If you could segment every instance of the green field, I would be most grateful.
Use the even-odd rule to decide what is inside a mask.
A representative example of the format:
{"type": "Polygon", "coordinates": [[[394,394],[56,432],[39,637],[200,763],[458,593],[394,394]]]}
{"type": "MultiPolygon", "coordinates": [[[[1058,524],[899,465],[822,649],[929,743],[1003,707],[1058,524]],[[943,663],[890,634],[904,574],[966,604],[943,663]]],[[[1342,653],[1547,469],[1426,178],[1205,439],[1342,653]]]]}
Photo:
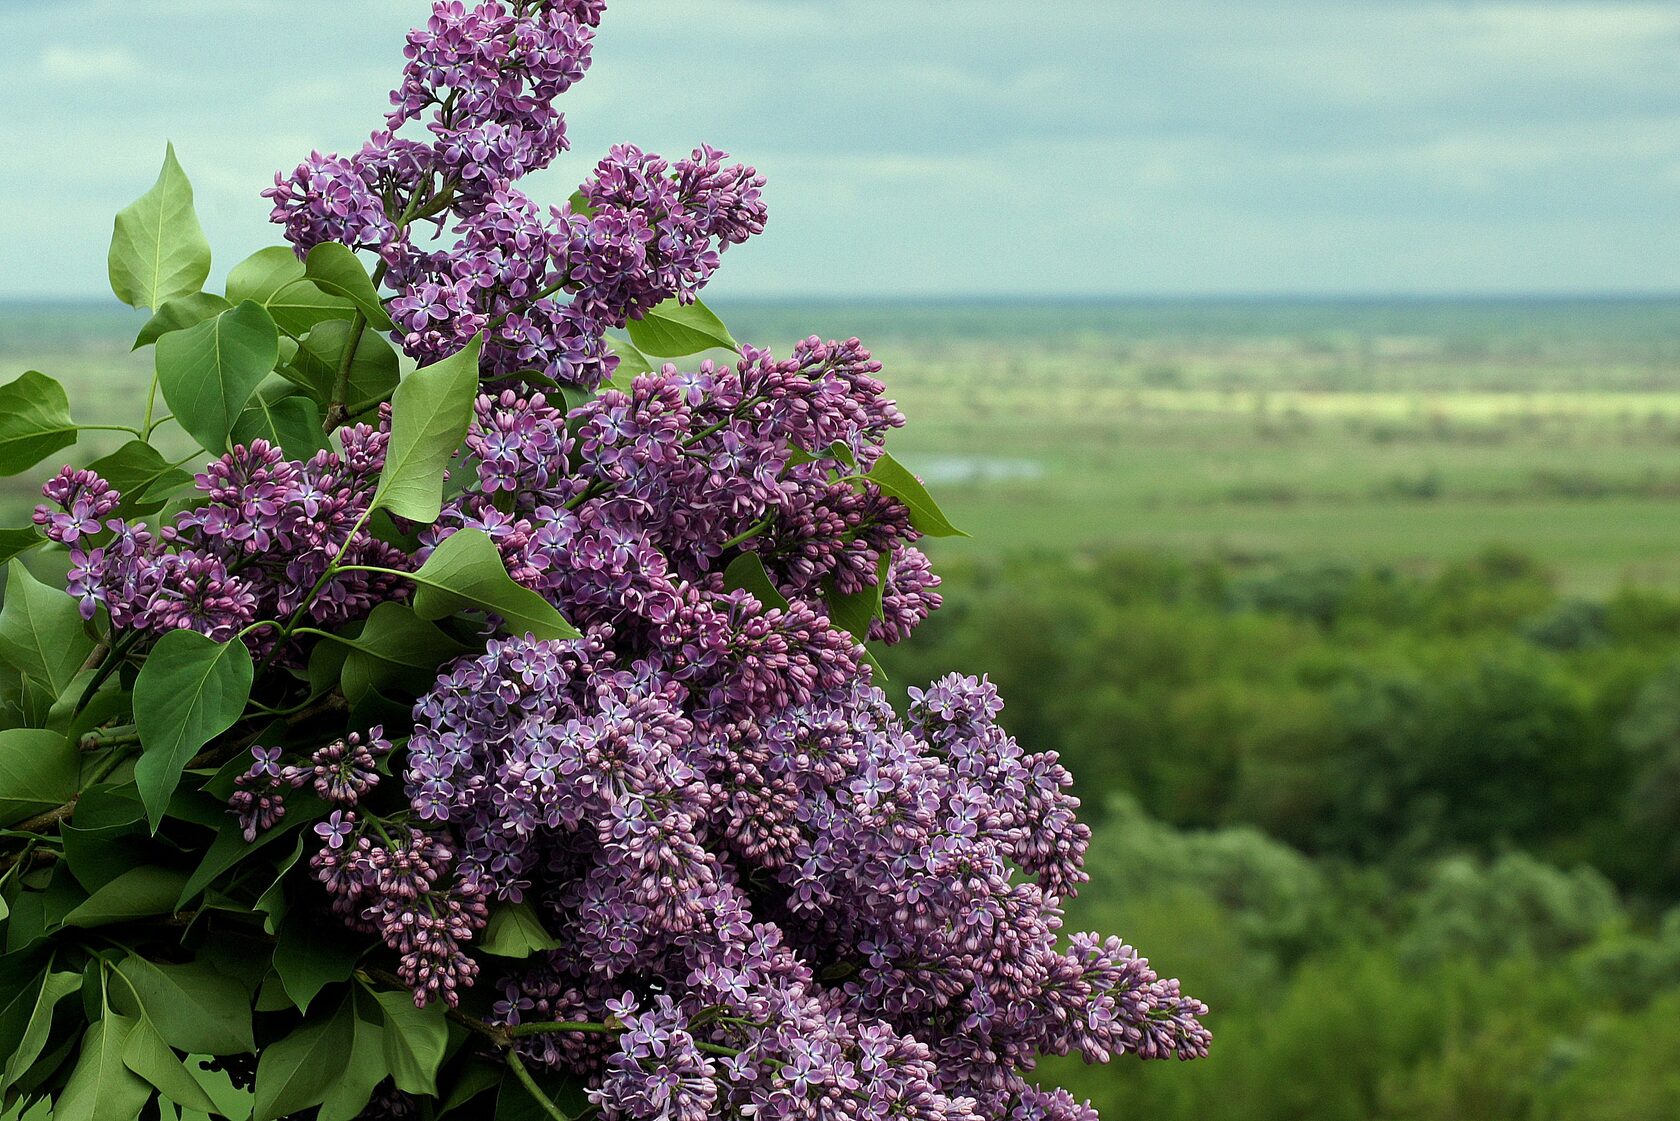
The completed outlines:
{"type": "MultiPolygon", "coordinates": [[[[884,358],[890,386],[913,421],[899,446],[975,540],[941,547],[990,554],[1081,546],[1160,547],[1240,558],[1337,557],[1425,568],[1496,543],[1516,548],[1554,567],[1567,589],[1597,594],[1626,582],[1680,588],[1680,300],[1335,303],[1219,302],[871,305],[723,303],[738,336],[783,346],[801,334],[860,335],[884,358]]],[[[0,310],[0,376],[35,366],[65,381],[74,400],[95,400],[104,420],[136,413],[147,357],[128,353],[136,318],[120,307],[14,306],[0,310]]]]}

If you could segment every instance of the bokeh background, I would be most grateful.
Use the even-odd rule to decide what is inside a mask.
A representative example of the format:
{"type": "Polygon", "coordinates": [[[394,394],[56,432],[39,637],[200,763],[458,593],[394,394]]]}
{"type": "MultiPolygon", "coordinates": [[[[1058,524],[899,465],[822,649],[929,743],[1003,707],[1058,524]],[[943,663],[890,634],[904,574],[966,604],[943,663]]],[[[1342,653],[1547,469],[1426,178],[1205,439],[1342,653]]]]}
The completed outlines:
{"type": "MultiPolygon", "coordinates": [[[[1123,933],[1214,1006],[1215,1056],[1192,1066],[1049,1067],[1115,1121],[1578,1121],[1680,1117],[1680,68],[1680,8],[1671,2],[1076,0],[1026,6],[993,0],[622,0],[608,14],[591,77],[567,98],[575,151],[532,186],[559,203],[611,142],[681,152],[705,140],[767,172],[770,231],[735,252],[706,296],[739,337],[781,346],[808,333],[866,338],[913,422],[895,445],[974,538],[935,545],[949,605],[885,662],[896,690],[954,667],[997,679],[1016,735],[1069,760],[1095,829],[1092,885],[1071,908],[1073,924],[1123,933]]],[[[137,318],[104,293],[110,215],[150,184],[167,138],[192,176],[220,270],[273,240],[258,191],[309,150],[356,147],[380,112],[421,0],[0,0],[9,158],[0,163],[0,378],[41,367],[114,416],[126,413],[148,370],[129,350],[137,318]]],[[[16,488],[0,495],[8,515],[32,501],[16,488]]]]}

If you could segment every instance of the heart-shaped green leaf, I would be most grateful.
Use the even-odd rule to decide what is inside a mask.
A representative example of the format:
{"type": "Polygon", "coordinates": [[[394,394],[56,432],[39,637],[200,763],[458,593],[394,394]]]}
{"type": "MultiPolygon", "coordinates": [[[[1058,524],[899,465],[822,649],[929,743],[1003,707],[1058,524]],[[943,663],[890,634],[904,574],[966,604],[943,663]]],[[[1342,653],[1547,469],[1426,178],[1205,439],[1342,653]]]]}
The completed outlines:
{"type": "Polygon", "coordinates": [[[478,608],[500,615],[509,633],[516,635],[530,634],[544,640],[576,638],[580,635],[545,598],[511,580],[493,541],[480,529],[463,529],[443,540],[411,579],[418,585],[413,609],[423,619],[438,620],[466,608],[478,608]]]}
{"type": "Polygon", "coordinates": [[[153,187],[117,215],[108,255],[108,267],[112,290],[123,302],[138,308],[160,309],[168,300],[198,292],[211,271],[211,249],[195,212],[192,187],[169,144],[160,174],[153,187]]]}
{"type": "Polygon", "coordinates": [[[704,303],[697,300],[686,305],[673,297],[647,311],[641,319],[631,319],[626,327],[632,342],[642,355],[668,358],[681,357],[713,349],[739,350],[740,346],[722,322],[704,303]]]}
{"type": "Polygon", "coordinates": [[[182,426],[205,450],[218,454],[226,450],[228,434],[255,389],[274,368],[279,358],[279,336],[274,321],[264,309],[250,300],[230,310],[189,328],[161,336],[156,347],[156,370],[165,399],[182,426]]]}
{"type": "Polygon", "coordinates": [[[154,832],[188,762],[215,736],[227,730],[239,719],[249,698],[254,669],[248,650],[238,638],[222,644],[194,631],[176,630],[160,638],[141,669],[134,686],[134,710],[143,752],[135,768],[135,779],[154,832]]]}
{"type": "Polygon", "coordinates": [[[67,395],[59,382],[37,371],[28,371],[0,388],[0,475],[12,475],[28,469],[47,456],[76,442],[78,431],[70,416],[67,395]]]}

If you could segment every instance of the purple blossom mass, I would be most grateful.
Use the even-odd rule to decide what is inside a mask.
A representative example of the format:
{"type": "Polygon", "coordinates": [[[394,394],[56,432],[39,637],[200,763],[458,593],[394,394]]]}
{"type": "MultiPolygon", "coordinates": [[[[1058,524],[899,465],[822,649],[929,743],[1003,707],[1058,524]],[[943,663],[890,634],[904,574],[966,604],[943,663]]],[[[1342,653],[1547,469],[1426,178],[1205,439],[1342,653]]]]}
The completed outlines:
{"type": "MultiPolygon", "coordinates": [[[[942,603],[913,509],[877,475],[888,435],[905,423],[861,342],[806,339],[784,356],[746,345],[736,359],[621,376],[606,334],[664,304],[693,302],[728,250],[764,229],[763,177],[705,145],[674,161],[623,144],[599,161],[568,204],[543,210],[516,183],[568,150],[557,98],[585,76],[604,5],[594,0],[450,3],[410,35],[386,126],[356,155],[313,155],[270,190],[274,217],[300,255],[328,240],[377,255],[398,344],[426,365],[485,335],[481,390],[436,523],[376,525],[367,518],[390,438],[390,412],[336,431],[337,448],[296,461],[260,440],[227,452],[196,477],[196,499],[153,526],[117,515],[121,496],[93,473],[67,470],[48,483],[34,521],[70,551],[70,587],[88,618],[104,610],[115,631],[141,639],[188,627],[304,677],[310,644],[411,593],[404,577],[463,529],[483,531],[514,581],[552,603],[582,637],[546,641],[477,617],[464,654],[423,675],[411,719],[299,751],[248,739],[229,805],[245,838],[255,841],[308,799],[312,892],[347,927],[382,943],[417,1003],[456,1007],[478,985],[484,1028],[533,1069],[576,1075],[606,1121],[869,1118],[926,1121],[1088,1121],[1090,1108],[1028,1081],[1039,1056],[1195,1058],[1208,1052],[1205,1008],[1118,939],[1063,932],[1063,904],[1079,890],[1089,835],[1056,755],[1025,750],[999,723],[1003,703],[988,680],[951,674],[892,708],[859,641],[902,642],[942,603]],[[517,908],[553,937],[525,959],[482,954],[491,922],[517,908]],[[869,612],[860,625],[836,607],[856,600],[869,612]]],[[[401,1116],[403,1097],[382,1089],[379,1110],[401,1116]]]]}

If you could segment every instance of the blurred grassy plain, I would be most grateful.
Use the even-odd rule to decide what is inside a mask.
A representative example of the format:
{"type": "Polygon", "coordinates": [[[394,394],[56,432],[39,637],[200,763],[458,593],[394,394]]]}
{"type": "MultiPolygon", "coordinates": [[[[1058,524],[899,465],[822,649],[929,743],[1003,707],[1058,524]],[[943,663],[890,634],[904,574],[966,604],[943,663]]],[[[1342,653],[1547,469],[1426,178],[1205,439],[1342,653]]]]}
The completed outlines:
{"type": "MultiPolygon", "coordinates": [[[[737,337],[782,348],[805,333],[866,339],[912,424],[892,442],[974,539],[931,542],[949,604],[905,646],[883,653],[894,691],[952,669],[993,675],[1007,702],[1005,721],[1029,749],[1061,752],[1095,827],[1092,884],[1070,907],[1070,926],[1123,934],[1214,1006],[1215,1056],[1193,1066],[1051,1062],[1047,1074],[1096,1102],[1110,1121],[1613,1121],[1680,1117],[1680,300],[1602,301],[1191,302],[1059,304],[719,304],[737,337]]],[[[65,381],[83,422],[131,419],[142,407],[149,352],[127,353],[138,321],[121,308],[0,306],[0,378],[34,367],[65,381]]],[[[34,499],[16,479],[0,501],[14,520],[34,499]]]]}

